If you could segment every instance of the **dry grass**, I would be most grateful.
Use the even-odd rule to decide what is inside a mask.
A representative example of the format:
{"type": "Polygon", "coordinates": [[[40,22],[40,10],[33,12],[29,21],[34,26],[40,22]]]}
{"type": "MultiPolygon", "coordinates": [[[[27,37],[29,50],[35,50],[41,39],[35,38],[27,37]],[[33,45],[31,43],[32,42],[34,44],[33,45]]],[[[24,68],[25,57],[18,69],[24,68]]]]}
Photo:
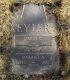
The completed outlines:
{"type": "MultiPolygon", "coordinates": [[[[9,8],[10,8],[11,5],[15,2],[17,1],[14,0],[0,0],[0,32],[4,33],[3,34],[3,38],[2,36],[0,40],[2,41],[0,41],[1,45],[3,45],[5,47],[9,48],[11,45],[11,40],[10,36],[12,27],[12,21],[14,17],[13,18],[13,13],[11,13],[9,8]]],[[[60,27],[59,25],[60,29],[58,29],[59,34],[58,39],[57,43],[58,41],[58,45],[59,49],[60,49],[64,52],[70,52],[70,32],[66,31],[64,31],[64,30],[61,25],[60,27]]],[[[69,0],[62,0],[62,7],[58,9],[57,10],[58,20],[60,24],[67,23],[69,23],[70,25],[70,17],[69,19],[70,15],[70,11],[68,11],[68,14],[67,11],[67,6],[69,10],[69,7],[70,9],[69,4],[70,4],[69,0]]],[[[42,3],[49,2],[53,4],[54,4],[55,0],[27,0],[29,1],[25,0],[17,0],[23,2],[24,4],[32,2],[33,3],[42,3]]],[[[3,57],[1,57],[2,55],[0,57],[0,64],[2,64],[3,66],[6,57],[1,58],[3,57]]],[[[66,59],[67,63],[65,64],[66,68],[68,64],[69,65],[70,64],[68,59],[66,59]]],[[[6,54],[5,51],[4,54],[6,54]]]]}
{"type": "MultiPolygon", "coordinates": [[[[70,5],[69,7],[70,3],[69,0],[62,0],[62,4],[61,8],[58,9],[57,13],[59,17],[60,24],[67,24],[67,22],[70,26],[70,5]]],[[[63,48],[63,50],[68,51],[70,51],[70,31],[65,31],[63,28],[63,26],[61,26],[61,31],[58,32],[61,34],[60,37],[61,35],[60,39],[61,45],[63,48]]]]}

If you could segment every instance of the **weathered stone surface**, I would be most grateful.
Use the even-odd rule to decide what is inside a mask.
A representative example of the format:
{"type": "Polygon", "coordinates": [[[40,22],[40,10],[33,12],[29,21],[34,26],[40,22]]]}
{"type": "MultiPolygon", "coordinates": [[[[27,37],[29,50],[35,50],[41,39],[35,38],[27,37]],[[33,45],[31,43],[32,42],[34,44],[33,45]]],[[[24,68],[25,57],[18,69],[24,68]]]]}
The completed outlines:
{"type": "Polygon", "coordinates": [[[12,72],[16,74],[18,73],[19,74],[23,74],[21,73],[28,74],[39,74],[46,73],[51,74],[53,71],[54,69],[54,72],[57,72],[59,67],[59,54],[57,48],[56,38],[55,36],[57,35],[56,30],[56,26],[55,17],[51,12],[49,15],[48,11],[46,14],[45,12],[45,7],[42,5],[40,6],[32,4],[26,4],[28,5],[24,5],[22,10],[19,10],[19,11],[15,13],[16,18],[13,23],[13,30],[14,28],[13,35],[13,49],[11,57],[12,61],[11,66],[12,64],[12,72]]]}

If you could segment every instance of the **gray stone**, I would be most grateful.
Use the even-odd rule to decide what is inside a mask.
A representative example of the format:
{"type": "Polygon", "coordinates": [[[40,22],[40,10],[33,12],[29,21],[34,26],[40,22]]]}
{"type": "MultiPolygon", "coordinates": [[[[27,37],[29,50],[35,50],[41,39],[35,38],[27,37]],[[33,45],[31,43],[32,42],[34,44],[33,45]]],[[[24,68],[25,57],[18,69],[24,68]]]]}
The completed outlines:
{"type": "Polygon", "coordinates": [[[48,74],[55,72],[57,72],[59,68],[59,53],[57,47],[56,37],[55,36],[57,35],[56,26],[55,16],[51,13],[49,15],[48,10],[46,13],[45,10],[45,6],[43,5],[40,6],[32,4],[28,4],[23,6],[23,9],[22,9],[15,13],[15,17],[16,17],[14,21],[13,22],[13,32],[12,49],[12,53],[11,57],[12,63],[11,61],[12,68],[12,72],[15,74],[37,74],[50,73],[48,74]]]}

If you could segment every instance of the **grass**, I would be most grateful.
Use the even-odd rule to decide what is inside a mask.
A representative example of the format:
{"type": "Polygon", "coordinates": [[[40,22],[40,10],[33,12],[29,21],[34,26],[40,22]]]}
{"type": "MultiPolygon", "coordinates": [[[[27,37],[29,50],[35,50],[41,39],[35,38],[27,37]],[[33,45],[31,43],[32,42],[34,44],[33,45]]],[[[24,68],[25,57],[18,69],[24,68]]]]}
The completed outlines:
{"type": "MultiPolygon", "coordinates": [[[[69,9],[70,8],[69,5],[70,4],[69,0],[62,0],[62,6],[60,8],[56,8],[57,23],[58,25],[59,23],[58,28],[57,30],[59,35],[57,37],[58,49],[62,51],[63,54],[68,54],[66,53],[70,52],[70,32],[68,29],[66,30],[65,31],[62,25],[64,25],[66,22],[66,24],[70,24],[70,18],[69,20],[70,12],[68,9],[68,13],[67,10],[67,6],[68,8],[69,9]]],[[[15,18],[13,16],[15,15],[10,11],[10,7],[14,2],[15,4],[16,0],[0,0],[0,32],[4,33],[3,34],[2,38],[1,36],[0,39],[0,43],[2,46],[7,48],[8,50],[10,48],[11,44],[11,38],[12,24],[12,20],[15,18]]],[[[44,3],[49,1],[50,3],[54,4],[55,0],[27,0],[29,1],[25,0],[20,0],[20,2],[23,2],[25,4],[30,2],[35,3],[44,3]]],[[[7,56],[4,56],[8,53],[5,51],[2,53],[0,53],[1,54],[0,57],[0,62],[1,66],[5,66],[3,65],[6,63],[7,59],[6,60],[7,56]]],[[[69,59],[70,60],[69,58],[65,58],[65,61],[64,66],[66,71],[69,71],[70,67],[69,65],[70,65],[69,59]]],[[[1,68],[3,72],[4,68],[2,67],[3,68],[1,68]]],[[[70,79],[69,76],[67,80],[70,79]]]]}

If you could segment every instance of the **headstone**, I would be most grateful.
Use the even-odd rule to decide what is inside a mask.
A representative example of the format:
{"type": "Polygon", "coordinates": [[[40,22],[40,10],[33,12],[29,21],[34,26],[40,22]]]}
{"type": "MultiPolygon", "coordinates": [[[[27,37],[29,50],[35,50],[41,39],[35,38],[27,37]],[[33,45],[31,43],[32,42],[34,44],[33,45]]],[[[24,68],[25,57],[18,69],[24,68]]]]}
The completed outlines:
{"type": "Polygon", "coordinates": [[[57,47],[56,37],[55,36],[57,35],[56,26],[55,16],[51,13],[48,12],[48,9],[45,13],[45,6],[43,5],[37,6],[39,5],[31,4],[25,4],[27,5],[23,5],[23,8],[19,10],[15,13],[15,20],[13,22],[13,32],[12,49],[11,59],[12,63],[11,61],[12,69],[12,73],[17,74],[40,74],[47,73],[51,74],[53,72],[51,71],[56,72],[57,72],[59,68],[59,53],[57,47]]]}

